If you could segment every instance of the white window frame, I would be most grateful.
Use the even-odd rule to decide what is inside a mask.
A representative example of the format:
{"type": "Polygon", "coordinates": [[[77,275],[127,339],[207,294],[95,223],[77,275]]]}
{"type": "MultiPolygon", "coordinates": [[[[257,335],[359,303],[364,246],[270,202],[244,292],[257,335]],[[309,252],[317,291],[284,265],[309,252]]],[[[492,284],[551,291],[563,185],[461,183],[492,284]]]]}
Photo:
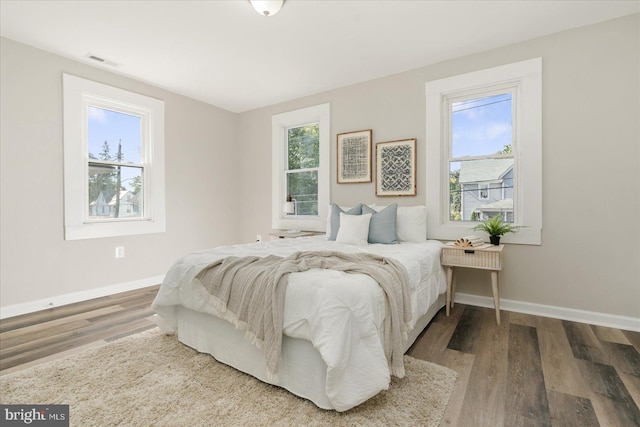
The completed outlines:
{"type": "Polygon", "coordinates": [[[515,114],[514,145],[514,168],[516,175],[514,181],[514,209],[516,213],[515,224],[525,226],[516,233],[503,236],[503,243],[540,245],[542,225],[542,57],[429,82],[425,84],[426,102],[426,193],[429,239],[454,240],[469,233],[474,224],[470,221],[449,221],[449,160],[450,140],[447,126],[449,121],[449,100],[464,93],[477,92],[482,94],[502,85],[515,87],[514,108],[515,114]]]}
{"type": "Polygon", "coordinates": [[[489,199],[489,190],[490,184],[488,183],[482,183],[478,185],[478,199],[489,199]],[[486,195],[484,198],[482,195],[483,189],[485,191],[486,195]]]}
{"type": "Polygon", "coordinates": [[[327,103],[275,115],[272,118],[272,228],[277,229],[298,229],[310,231],[324,231],[326,227],[326,218],[330,197],[330,104],[327,103]],[[288,196],[286,187],[287,149],[287,141],[288,129],[306,125],[317,122],[319,126],[319,155],[318,180],[318,215],[285,215],[283,208],[288,196]]]}
{"type": "Polygon", "coordinates": [[[164,143],[164,105],[163,101],[63,73],[63,95],[64,157],[64,186],[65,240],[74,240],[165,232],[165,212],[164,143]],[[141,117],[141,163],[143,167],[143,217],[91,220],[88,215],[88,164],[90,160],[88,156],[88,108],[91,105],[141,117]]]}

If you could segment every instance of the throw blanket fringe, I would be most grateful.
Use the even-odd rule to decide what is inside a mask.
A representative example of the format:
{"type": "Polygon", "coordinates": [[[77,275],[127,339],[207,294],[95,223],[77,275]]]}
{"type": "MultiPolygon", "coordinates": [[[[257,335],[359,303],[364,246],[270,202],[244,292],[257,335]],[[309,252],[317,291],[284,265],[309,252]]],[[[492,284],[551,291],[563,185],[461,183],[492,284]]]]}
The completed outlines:
{"type": "Polygon", "coordinates": [[[398,261],[371,254],[351,254],[329,251],[317,252],[298,252],[284,258],[272,255],[265,257],[228,257],[211,263],[196,275],[195,279],[205,288],[211,297],[210,301],[220,313],[221,317],[233,324],[237,329],[245,331],[245,337],[265,352],[267,360],[267,380],[277,383],[282,339],[284,299],[289,273],[306,271],[313,268],[328,269],[369,275],[380,285],[386,296],[387,315],[384,322],[384,347],[391,375],[402,378],[405,374],[403,360],[403,342],[406,338],[411,316],[407,271],[398,261]]]}

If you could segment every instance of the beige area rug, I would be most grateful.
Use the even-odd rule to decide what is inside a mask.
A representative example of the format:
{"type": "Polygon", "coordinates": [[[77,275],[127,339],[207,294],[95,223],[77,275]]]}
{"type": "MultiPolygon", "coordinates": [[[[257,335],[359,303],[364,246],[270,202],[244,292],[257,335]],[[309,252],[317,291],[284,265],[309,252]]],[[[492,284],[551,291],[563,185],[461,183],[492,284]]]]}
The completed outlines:
{"type": "Polygon", "coordinates": [[[406,377],[393,380],[390,388],[361,405],[343,413],[319,409],[309,401],[295,396],[283,389],[263,383],[179,343],[174,336],[167,336],[154,329],[91,350],[0,377],[0,402],[4,404],[69,404],[71,426],[82,426],[338,426],[375,425],[438,426],[454,386],[456,373],[448,368],[405,356],[406,377]]]}

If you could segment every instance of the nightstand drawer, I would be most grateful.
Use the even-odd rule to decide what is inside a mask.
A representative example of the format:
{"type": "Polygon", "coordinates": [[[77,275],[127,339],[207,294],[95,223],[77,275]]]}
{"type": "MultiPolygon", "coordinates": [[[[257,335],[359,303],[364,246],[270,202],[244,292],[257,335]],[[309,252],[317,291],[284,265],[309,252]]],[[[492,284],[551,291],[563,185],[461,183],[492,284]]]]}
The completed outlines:
{"type": "Polygon", "coordinates": [[[456,248],[444,247],[442,250],[442,264],[448,266],[454,266],[475,268],[493,270],[501,270],[502,265],[501,258],[501,251],[497,250],[487,250],[467,248],[456,248]]]}

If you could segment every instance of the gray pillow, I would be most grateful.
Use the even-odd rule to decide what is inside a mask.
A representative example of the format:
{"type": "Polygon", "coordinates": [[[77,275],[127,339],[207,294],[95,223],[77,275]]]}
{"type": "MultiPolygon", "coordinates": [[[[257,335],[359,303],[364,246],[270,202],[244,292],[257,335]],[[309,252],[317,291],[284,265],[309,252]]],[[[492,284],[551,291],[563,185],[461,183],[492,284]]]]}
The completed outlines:
{"type": "Polygon", "coordinates": [[[372,213],[372,217],[370,223],[368,241],[370,243],[395,244],[397,243],[396,225],[397,217],[397,204],[392,204],[378,212],[371,208],[365,205],[362,206],[362,214],[372,213]]]}
{"type": "Polygon", "coordinates": [[[351,215],[361,215],[362,211],[362,204],[359,204],[348,210],[346,212],[337,205],[333,204],[331,208],[330,225],[330,234],[328,240],[336,241],[337,234],[340,227],[340,213],[345,213],[351,215]]]}

